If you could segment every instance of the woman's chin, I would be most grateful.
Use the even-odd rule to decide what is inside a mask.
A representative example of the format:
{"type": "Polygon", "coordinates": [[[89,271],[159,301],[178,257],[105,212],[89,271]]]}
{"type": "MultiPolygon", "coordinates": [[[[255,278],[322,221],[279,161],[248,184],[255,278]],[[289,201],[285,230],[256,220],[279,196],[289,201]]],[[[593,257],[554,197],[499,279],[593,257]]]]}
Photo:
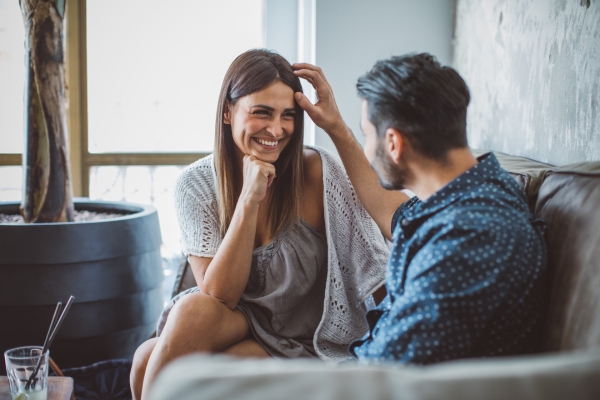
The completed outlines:
{"type": "Polygon", "coordinates": [[[261,148],[253,148],[250,154],[254,155],[257,159],[264,162],[273,163],[277,161],[280,156],[284,146],[279,147],[281,148],[269,149],[263,149],[261,145],[261,148]]]}
{"type": "Polygon", "coordinates": [[[265,154],[260,152],[254,151],[251,153],[260,161],[273,164],[274,163],[278,160],[280,154],[278,151],[277,153],[265,154]]]}

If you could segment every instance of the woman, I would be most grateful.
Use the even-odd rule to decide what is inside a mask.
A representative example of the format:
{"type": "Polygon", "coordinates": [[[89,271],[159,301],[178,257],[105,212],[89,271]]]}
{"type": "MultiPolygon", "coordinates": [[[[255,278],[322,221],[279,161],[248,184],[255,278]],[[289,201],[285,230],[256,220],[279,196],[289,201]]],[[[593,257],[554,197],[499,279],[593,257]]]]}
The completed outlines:
{"type": "Polygon", "coordinates": [[[159,323],[159,338],[151,339],[140,346],[134,357],[131,380],[134,398],[145,397],[151,383],[165,364],[180,356],[194,352],[219,352],[237,356],[318,357],[337,360],[349,357],[347,344],[366,333],[365,302],[384,281],[387,250],[381,234],[359,202],[339,161],[323,150],[303,147],[303,112],[294,99],[294,94],[303,90],[289,63],[281,56],[265,50],[250,50],[237,58],[230,67],[224,79],[218,104],[214,155],[195,162],[182,173],[176,185],[176,205],[184,250],[187,255],[198,286],[177,296],[166,309],[159,323]]]}

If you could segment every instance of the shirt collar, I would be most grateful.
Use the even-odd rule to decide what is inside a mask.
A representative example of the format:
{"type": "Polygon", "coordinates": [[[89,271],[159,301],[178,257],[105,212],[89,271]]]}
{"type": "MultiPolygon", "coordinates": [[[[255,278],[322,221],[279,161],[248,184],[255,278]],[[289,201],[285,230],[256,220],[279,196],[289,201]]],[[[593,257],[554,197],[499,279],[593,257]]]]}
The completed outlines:
{"type": "Polygon", "coordinates": [[[407,224],[414,220],[429,216],[436,213],[445,208],[457,200],[468,191],[472,189],[491,177],[496,176],[501,169],[500,165],[493,153],[487,153],[477,158],[478,164],[469,169],[436,192],[424,202],[420,202],[413,207],[409,208],[403,213],[407,224]]]}

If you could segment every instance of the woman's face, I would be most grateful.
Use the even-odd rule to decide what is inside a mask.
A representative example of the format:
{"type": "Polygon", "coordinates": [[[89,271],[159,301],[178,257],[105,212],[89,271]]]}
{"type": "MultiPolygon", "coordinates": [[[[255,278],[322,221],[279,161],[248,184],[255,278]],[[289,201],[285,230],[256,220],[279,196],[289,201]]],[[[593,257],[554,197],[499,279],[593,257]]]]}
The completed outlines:
{"type": "Polygon", "coordinates": [[[258,159],[265,162],[274,163],[291,139],[294,129],[295,113],[294,90],[280,81],[276,81],[263,90],[239,98],[234,105],[227,108],[224,117],[224,124],[230,124],[234,141],[237,146],[236,152],[241,159],[245,155],[253,155],[258,159]]]}

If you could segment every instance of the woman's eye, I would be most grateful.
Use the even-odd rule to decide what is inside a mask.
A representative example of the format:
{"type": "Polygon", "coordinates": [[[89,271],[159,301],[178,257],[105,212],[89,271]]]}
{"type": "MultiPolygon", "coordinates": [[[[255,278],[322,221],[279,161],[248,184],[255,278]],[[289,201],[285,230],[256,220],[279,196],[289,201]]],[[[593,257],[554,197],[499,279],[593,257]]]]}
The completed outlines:
{"type": "Polygon", "coordinates": [[[268,111],[264,110],[257,110],[253,112],[253,114],[258,115],[268,115],[268,111]]]}
{"type": "Polygon", "coordinates": [[[291,119],[295,118],[295,113],[286,113],[282,115],[286,118],[291,118],[291,119]]]}

